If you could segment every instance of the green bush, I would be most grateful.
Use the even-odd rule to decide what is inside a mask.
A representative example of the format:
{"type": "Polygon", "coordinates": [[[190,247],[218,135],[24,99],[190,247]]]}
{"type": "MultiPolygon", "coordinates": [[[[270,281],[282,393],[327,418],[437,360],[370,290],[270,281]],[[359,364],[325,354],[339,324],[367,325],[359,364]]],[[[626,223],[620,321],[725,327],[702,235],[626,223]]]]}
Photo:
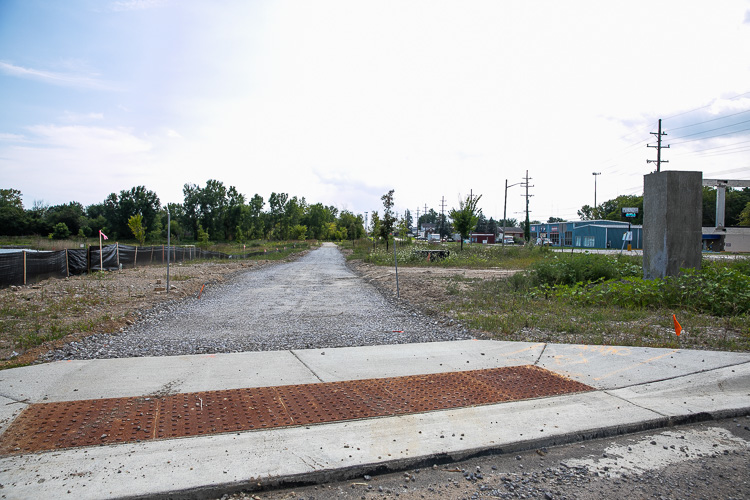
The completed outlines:
{"type": "Polygon", "coordinates": [[[615,257],[599,254],[573,254],[551,253],[531,266],[531,278],[536,286],[546,286],[573,285],[577,283],[586,283],[641,275],[642,267],[629,257],[615,257]]]}
{"type": "Polygon", "coordinates": [[[534,295],[544,294],[563,299],[570,299],[586,305],[605,304],[634,309],[650,308],[685,309],[718,317],[738,316],[750,313],[750,276],[730,266],[709,265],[703,270],[685,269],[681,276],[649,280],[634,277],[585,284],[581,282],[571,285],[561,285],[554,287],[542,287],[533,292],[534,295]]]}
{"type": "Polygon", "coordinates": [[[64,222],[58,222],[54,227],[52,235],[52,239],[57,239],[59,240],[68,238],[70,236],[71,232],[68,227],[64,222]]]}

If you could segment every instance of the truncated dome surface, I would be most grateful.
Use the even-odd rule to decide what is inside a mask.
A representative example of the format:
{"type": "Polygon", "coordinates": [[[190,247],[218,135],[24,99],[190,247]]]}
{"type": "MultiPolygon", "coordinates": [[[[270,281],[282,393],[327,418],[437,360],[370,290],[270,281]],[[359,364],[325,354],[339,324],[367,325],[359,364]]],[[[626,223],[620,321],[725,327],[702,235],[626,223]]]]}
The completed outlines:
{"type": "Polygon", "coordinates": [[[115,398],[32,404],[25,409],[0,438],[0,455],[26,453],[75,447],[183,437],[390,416],[491,404],[594,390],[588,386],[535,366],[528,365],[490,369],[338,382],[198,392],[164,396],[115,398]]]}

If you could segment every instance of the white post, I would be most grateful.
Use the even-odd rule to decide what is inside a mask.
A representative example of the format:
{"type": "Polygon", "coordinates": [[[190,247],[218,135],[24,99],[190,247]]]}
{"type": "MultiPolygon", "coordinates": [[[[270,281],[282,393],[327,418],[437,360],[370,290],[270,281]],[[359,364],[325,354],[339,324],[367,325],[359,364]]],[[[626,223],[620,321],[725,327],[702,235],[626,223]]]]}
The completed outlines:
{"type": "Polygon", "coordinates": [[[167,259],[167,267],[166,288],[166,292],[169,293],[170,285],[170,253],[169,248],[171,244],[171,215],[168,209],[168,226],[167,259]]]}
{"type": "Polygon", "coordinates": [[[100,246],[99,244],[100,252],[100,272],[103,272],[103,258],[102,239],[102,233],[100,229],[99,234],[99,240],[100,246]]]}

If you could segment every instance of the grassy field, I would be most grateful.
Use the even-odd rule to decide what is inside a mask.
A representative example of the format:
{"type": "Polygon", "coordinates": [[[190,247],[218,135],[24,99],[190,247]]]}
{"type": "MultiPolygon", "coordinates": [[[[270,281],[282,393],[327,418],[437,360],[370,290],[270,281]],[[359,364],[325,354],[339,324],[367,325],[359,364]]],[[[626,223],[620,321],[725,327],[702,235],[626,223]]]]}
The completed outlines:
{"type": "MultiPolygon", "coordinates": [[[[161,280],[158,286],[165,286],[166,264],[148,266],[140,265],[135,269],[131,264],[121,271],[98,272],[61,279],[53,278],[26,286],[0,289],[0,368],[19,366],[33,362],[32,358],[10,359],[46,342],[55,341],[69,335],[83,336],[94,333],[108,333],[116,331],[134,318],[134,311],[149,309],[159,302],[171,298],[167,295],[156,293],[157,280],[161,280]]],[[[216,282],[225,275],[252,266],[253,261],[282,260],[318,245],[316,241],[305,242],[255,242],[244,247],[236,244],[217,245],[208,249],[234,255],[239,255],[254,252],[263,252],[245,259],[198,259],[171,264],[171,284],[178,287],[177,297],[197,292],[203,284],[216,282]]]]}
{"type": "MultiPolygon", "coordinates": [[[[441,245],[451,251],[449,258],[428,262],[418,250],[429,247],[421,245],[398,245],[396,251],[399,266],[514,269],[519,271],[508,278],[490,279],[443,278],[447,299],[437,307],[443,312],[495,339],[637,346],[750,351],[750,259],[704,260],[701,270],[686,270],[682,276],[644,281],[642,277],[641,257],[579,253],[554,252],[547,248],[465,246],[462,252],[457,245],[441,245]],[[673,314],[684,329],[679,337],[675,334],[673,314]]],[[[350,257],[380,265],[393,265],[393,247],[386,251],[383,244],[374,249],[371,242],[357,242],[350,257]]]]}

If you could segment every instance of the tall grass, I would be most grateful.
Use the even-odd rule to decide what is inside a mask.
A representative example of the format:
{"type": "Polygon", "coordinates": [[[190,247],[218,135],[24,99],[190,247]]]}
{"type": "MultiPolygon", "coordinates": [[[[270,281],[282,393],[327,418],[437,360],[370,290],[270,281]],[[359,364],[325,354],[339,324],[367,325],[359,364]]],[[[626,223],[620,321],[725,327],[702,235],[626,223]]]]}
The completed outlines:
{"type": "MultiPolygon", "coordinates": [[[[704,261],[702,270],[685,269],[680,276],[644,281],[639,258],[594,254],[571,254],[555,252],[537,252],[519,248],[511,250],[506,261],[489,252],[467,252],[465,259],[455,258],[453,265],[484,263],[486,267],[504,267],[506,263],[523,270],[506,278],[492,279],[472,279],[453,277],[446,281],[446,299],[440,307],[447,314],[472,327],[498,339],[511,340],[663,347],[691,347],[703,349],[750,351],[750,259],[704,261]],[[675,335],[671,319],[675,312],[689,332],[681,337],[675,335]]],[[[451,265],[449,258],[429,265],[451,265]]]]}
{"type": "MultiPolygon", "coordinates": [[[[526,269],[534,262],[546,255],[552,253],[548,248],[515,246],[501,246],[474,244],[470,245],[465,244],[462,251],[459,243],[428,244],[424,243],[397,243],[395,254],[399,265],[426,267],[453,267],[481,269],[486,268],[517,269],[526,269]],[[446,258],[438,258],[436,254],[426,255],[430,250],[435,251],[441,250],[450,252],[446,258]]],[[[394,250],[392,244],[387,251],[384,244],[380,243],[376,246],[369,240],[358,240],[354,242],[346,242],[340,245],[346,248],[350,248],[354,251],[348,258],[353,259],[359,259],[372,264],[389,266],[394,264],[394,250]]]]}

